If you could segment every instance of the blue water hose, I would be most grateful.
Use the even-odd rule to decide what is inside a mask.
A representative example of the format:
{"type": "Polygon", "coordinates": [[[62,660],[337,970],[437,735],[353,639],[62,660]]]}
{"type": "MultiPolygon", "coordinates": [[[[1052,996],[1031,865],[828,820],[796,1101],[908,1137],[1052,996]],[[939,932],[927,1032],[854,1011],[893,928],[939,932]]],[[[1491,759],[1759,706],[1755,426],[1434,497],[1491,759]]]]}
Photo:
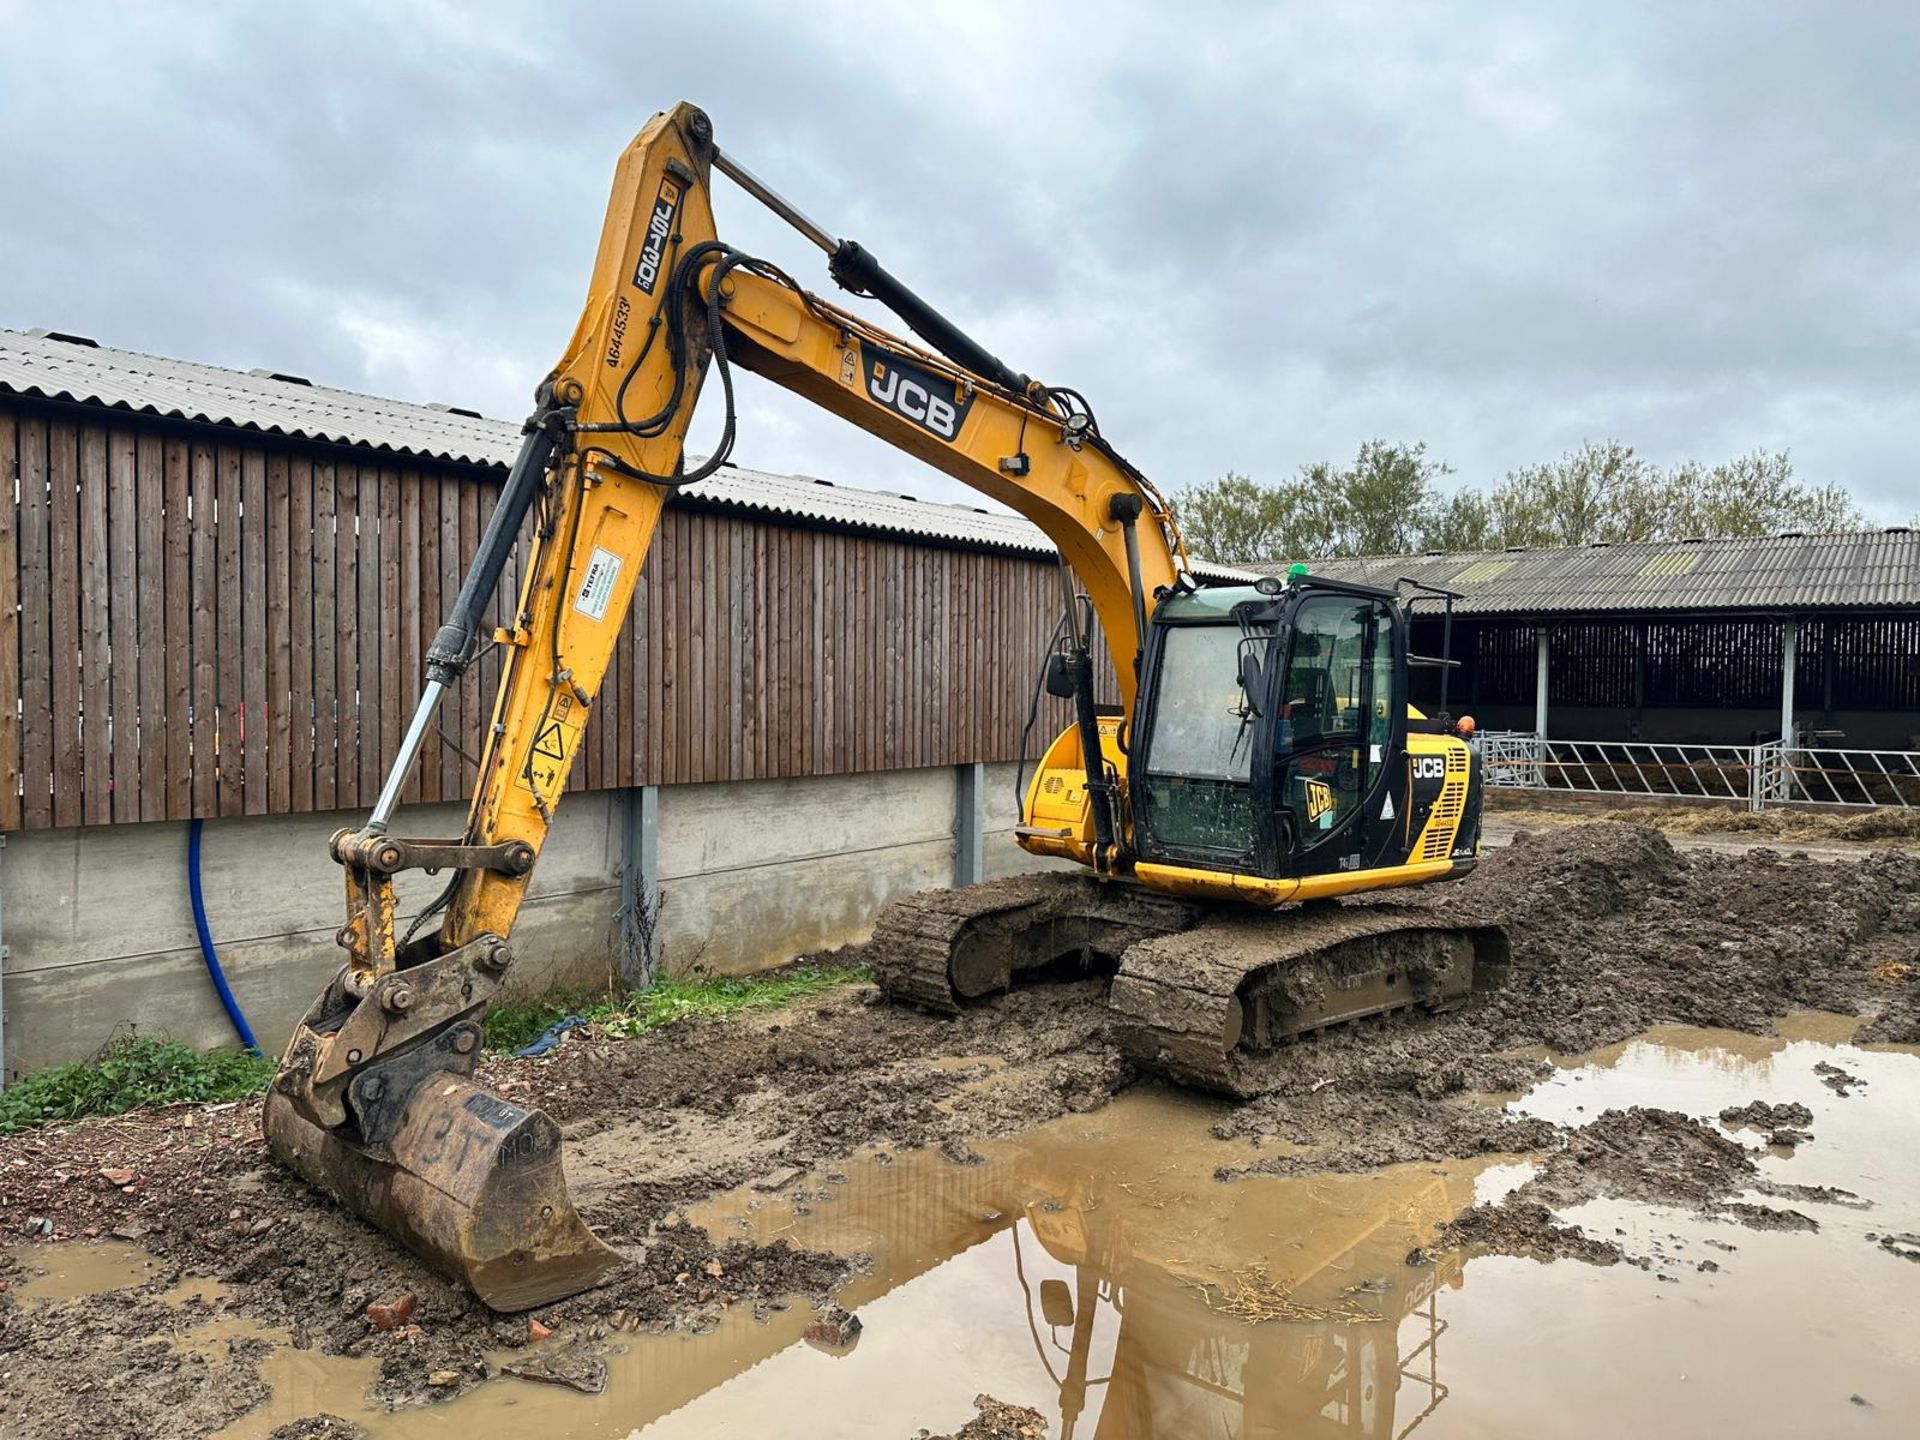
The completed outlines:
{"type": "Polygon", "coordinates": [[[188,864],[191,904],[201,952],[208,972],[220,999],[245,1049],[256,1055],[261,1053],[249,1024],[232,992],[214,948],[206,916],[202,887],[201,864],[202,819],[196,817],[191,821],[188,864]]]}

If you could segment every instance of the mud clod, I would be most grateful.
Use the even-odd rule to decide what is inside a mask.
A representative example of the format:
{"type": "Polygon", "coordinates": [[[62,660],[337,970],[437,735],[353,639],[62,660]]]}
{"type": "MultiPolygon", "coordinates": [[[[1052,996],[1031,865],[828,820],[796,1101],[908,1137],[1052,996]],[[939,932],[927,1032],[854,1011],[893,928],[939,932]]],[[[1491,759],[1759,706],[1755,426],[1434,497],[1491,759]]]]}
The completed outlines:
{"type": "Polygon", "coordinates": [[[1864,1085],[1864,1081],[1840,1067],[1827,1062],[1819,1062],[1813,1067],[1814,1073],[1820,1076],[1823,1084],[1843,1098],[1848,1097],[1854,1089],[1864,1085]]]}
{"type": "Polygon", "coordinates": [[[1920,1263],[1920,1234],[1908,1233],[1879,1235],[1876,1242],[1880,1248],[1895,1256],[1913,1262],[1920,1263]]]}
{"type": "Polygon", "coordinates": [[[362,1427],[338,1416],[324,1414],[287,1423],[270,1432],[268,1440],[370,1440],[368,1432],[362,1427]]]}
{"type": "Polygon", "coordinates": [[[1408,1257],[1410,1264],[1431,1264],[1444,1252],[1463,1249],[1528,1257],[1544,1261],[1571,1259],[1597,1265],[1613,1265],[1626,1257],[1618,1243],[1589,1235],[1579,1226],[1558,1224],[1545,1204],[1510,1197],[1500,1204],[1483,1204],[1467,1210],[1445,1226],[1433,1245],[1408,1257]]]}
{"type": "Polygon", "coordinates": [[[1759,1230],[1817,1232],[1820,1228],[1817,1221],[1802,1212],[1740,1202],[1735,1202],[1727,1206],[1728,1213],[1747,1227],[1759,1230]]]}
{"type": "Polygon", "coordinates": [[[1775,1131],[1785,1127],[1803,1127],[1811,1124],[1813,1119],[1811,1109],[1795,1101],[1776,1104],[1756,1100],[1743,1106],[1728,1107],[1720,1111],[1718,1117],[1722,1124],[1731,1127],[1745,1126],[1762,1131],[1775,1131]]]}
{"type": "Polygon", "coordinates": [[[803,1333],[803,1339],[817,1348],[838,1354],[850,1351],[859,1338],[863,1327],[858,1317],[836,1303],[829,1303],[816,1308],[813,1319],[803,1333]]]}
{"type": "Polygon", "coordinates": [[[998,1401],[983,1393],[973,1401],[977,1414],[958,1431],[947,1435],[934,1435],[924,1428],[916,1432],[911,1440],[1038,1440],[1048,1434],[1047,1420],[1039,1411],[998,1401]]]}

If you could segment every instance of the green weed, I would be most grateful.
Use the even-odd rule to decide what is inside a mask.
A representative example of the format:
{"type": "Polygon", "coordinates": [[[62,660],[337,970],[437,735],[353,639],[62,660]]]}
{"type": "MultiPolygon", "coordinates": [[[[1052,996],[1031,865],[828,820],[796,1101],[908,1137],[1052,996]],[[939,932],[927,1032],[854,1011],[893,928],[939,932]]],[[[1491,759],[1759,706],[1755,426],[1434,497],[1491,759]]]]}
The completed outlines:
{"type": "Polygon", "coordinates": [[[631,1036],[684,1018],[725,1019],[745,1012],[777,1008],[845,985],[864,982],[871,977],[865,966],[806,963],[763,975],[740,977],[664,978],[646,990],[623,997],[620,1006],[599,1022],[613,1034],[631,1036]]]}
{"type": "Polygon", "coordinates": [[[240,1051],[200,1052],[178,1041],[131,1035],[115,1041],[92,1062],[57,1065],[24,1077],[0,1094],[0,1135],[49,1123],[122,1113],[149,1105],[182,1102],[216,1102],[249,1098],[265,1091],[277,1063],[271,1058],[240,1051]]]}
{"type": "Polygon", "coordinates": [[[585,994],[554,994],[530,1003],[495,1005],[486,1014],[483,1023],[485,1045],[489,1050],[511,1052],[531,1043],[552,1025],[571,1015],[590,1015],[607,1007],[610,1001],[606,995],[589,992],[585,994]]]}
{"type": "Polygon", "coordinates": [[[871,975],[864,966],[804,962],[775,971],[742,977],[663,977],[645,991],[549,998],[529,1004],[494,1007],[485,1019],[486,1043],[490,1049],[511,1051],[530,1043],[555,1022],[575,1014],[617,1036],[631,1037],[683,1018],[723,1020],[745,1012],[772,1009],[843,986],[867,981],[871,975]]]}

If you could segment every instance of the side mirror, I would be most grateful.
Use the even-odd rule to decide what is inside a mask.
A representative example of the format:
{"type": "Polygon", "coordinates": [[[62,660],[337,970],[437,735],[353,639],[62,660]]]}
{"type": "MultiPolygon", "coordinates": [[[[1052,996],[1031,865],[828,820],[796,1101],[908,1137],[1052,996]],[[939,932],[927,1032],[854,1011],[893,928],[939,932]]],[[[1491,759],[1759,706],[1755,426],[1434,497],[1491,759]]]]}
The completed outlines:
{"type": "Polygon", "coordinates": [[[1258,649],[1270,643],[1267,636],[1244,637],[1239,643],[1237,658],[1237,680],[1245,698],[1246,705],[1254,716],[1264,715],[1263,703],[1267,694],[1268,678],[1263,659],[1258,649]]]}
{"type": "Polygon", "coordinates": [[[1069,1287],[1063,1279],[1045,1279],[1040,1284],[1040,1301],[1043,1318],[1050,1327],[1061,1328],[1072,1326],[1075,1316],[1075,1306],[1069,1287]]]}

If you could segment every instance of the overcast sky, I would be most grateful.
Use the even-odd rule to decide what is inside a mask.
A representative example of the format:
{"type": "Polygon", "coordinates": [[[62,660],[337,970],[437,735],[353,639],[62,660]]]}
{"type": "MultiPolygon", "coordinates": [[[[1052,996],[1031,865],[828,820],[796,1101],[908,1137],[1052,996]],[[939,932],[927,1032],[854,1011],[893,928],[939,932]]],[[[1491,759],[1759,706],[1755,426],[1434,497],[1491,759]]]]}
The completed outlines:
{"type": "MultiPolygon", "coordinates": [[[[1803,479],[1846,484],[1877,522],[1920,512],[1915,351],[1920,334],[1920,16],[1907,4],[1635,4],[1015,5],[327,3],[0,3],[0,326],[75,330],[116,346],[246,368],[261,364],[333,385],[519,419],[577,317],[616,155],[652,112],[685,97],[709,110],[720,142],[831,229],[856,239],[1016,367],[1088,394],[1110,439],[1167,488],[1235,469],[1276,480],[1311,460],[1349,458],[1364,439],[1424,440],[1468,482],[1613,436],[1661,463],[1788,448],[1803,479]]],[[[742,378],[741,463],[945,499],[971,498],[957,485],[749,376],[742,378]]],[[[716,176],[722,235],[833,294],[820,254],[716,176]]]]}

